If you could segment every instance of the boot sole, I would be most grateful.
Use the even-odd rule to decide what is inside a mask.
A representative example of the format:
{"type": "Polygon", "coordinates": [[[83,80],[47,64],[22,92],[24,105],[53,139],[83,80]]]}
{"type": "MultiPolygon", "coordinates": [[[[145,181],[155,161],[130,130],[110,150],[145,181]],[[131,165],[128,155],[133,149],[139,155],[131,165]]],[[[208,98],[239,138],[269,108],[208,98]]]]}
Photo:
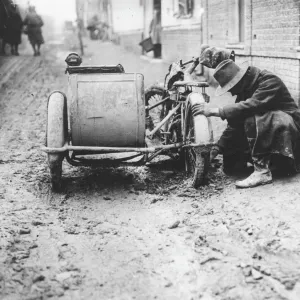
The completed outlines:
{"type": "Polygon", "coordinates": [[[273,183],[273,180],[268,181],[263,183],[260,183],[255,185],[249,186],[238,186],[236,183],[236,188],[242,189],[249,188],[253,188],[259,186],[268,184],[273,183]]]}

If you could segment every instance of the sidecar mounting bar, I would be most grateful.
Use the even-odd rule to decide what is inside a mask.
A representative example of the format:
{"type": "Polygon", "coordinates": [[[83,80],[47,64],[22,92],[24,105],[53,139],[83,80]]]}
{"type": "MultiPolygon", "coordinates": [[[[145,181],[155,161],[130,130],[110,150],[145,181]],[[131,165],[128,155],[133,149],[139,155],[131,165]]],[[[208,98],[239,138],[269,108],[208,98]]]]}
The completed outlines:
{"type": "Polygon", "coordinates": [[[147,111],[148,111],[160,105],[165,102],[165,101],[170,100],[169,96],[163,99],[151,106],[149,106],[145,108],[146,110],[147,111]]]}
{"type": "Polygon", "coordinates": [[[73,146],[66,144],[64,147],[58,148],[43,147],[41,150],[47,153],[61,153],[69,151],[87,151],[96,152],[100,154],[103,153],[114,153],[131,152],[150,153],[154,153],[159,150],[164,149],[162,150],[167,150],[176,148],[180,148],[185,144],[183,143],[175,143],[173,144],[165,145],[161,145],[154,147],[145,148],[123,147],[100,147],[78,146],[73,146]]]}
{"type": "Polygon", "coordinates": [[[147,137],[151,139],[156,132],[173,116],[179,108],[181,105],[181,103],[179,103],[175,108],[170,111],[169,112],[167,116],[159,123],[157,125],[152,131],[147,134],[147,137]]]}

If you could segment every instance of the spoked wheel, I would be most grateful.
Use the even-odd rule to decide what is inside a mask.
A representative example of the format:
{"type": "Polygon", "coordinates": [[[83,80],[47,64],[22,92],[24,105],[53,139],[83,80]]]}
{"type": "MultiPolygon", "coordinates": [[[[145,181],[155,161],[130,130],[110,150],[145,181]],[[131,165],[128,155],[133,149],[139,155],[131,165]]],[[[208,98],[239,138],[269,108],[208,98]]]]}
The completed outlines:
{"type": "MultiPolygon", "coordinates": [[[[150,87],[145,90],[145,105],[149,107],[159,102],[165,98],[167,94],[165,89],[159,86],[154,85],[150,87]]],[[[167,106],[166,102],[163,103],[154,108],[149,111],[149,118],[147,126],[148,129],[151,130],[163,119],[167,112],[167,106]]]]}
{"type": "MultiPolygon", "coordinates": [[[[68,128],[67,113],[67,105],[65,96],[59,92],[55,92],[50,95],[48,102],[48,108],[47,131],[47,147],[52,148],[58,148],[63,147],[67,139],[68,128]]],[[[48,153],[48,165],[50,170],[50,174],[52,189],[56,191],[60,190],[61,186],[62,167],[62,163],[65,155],[64,153],[48,153]]]]}
{"type": "MultiPolygon", "coordinates": [[[[179,114],[178,116],[173,119],[169,129],[170,135],[167,142],[171,144],[183,142],[182,136],[182,132],[181,119],[179,114]]],[[[185,156],[183,149],[175,149],[171,156],[171,157],[176,159],[180,164],[184,166],[185,156]]]]}
{"type": "MultiPolygon", "coordinates": [[[[200,147],[190,147],[185,149],[185,158],[186,170],[192,177],[192,185],[195,189],[204,184],[208,172],[209,162],[209,151],[205,150],[200,147]]],[[[195,126],[195,121],[194,117],[190,108],[189,108],[187,113],[188,113],[186,121],[186,135],[187,143],[197,144],[197,138],[196,140],[197,131],[202,129],[195,126]]]]}

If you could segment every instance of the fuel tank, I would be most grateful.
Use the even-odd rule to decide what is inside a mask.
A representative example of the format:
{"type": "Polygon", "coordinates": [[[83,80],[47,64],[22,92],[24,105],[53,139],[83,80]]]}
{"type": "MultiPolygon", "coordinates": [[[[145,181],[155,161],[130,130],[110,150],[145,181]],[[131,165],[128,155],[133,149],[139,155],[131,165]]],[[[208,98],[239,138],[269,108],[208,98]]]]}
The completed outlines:
{"type": "Polygon", "coordinates": [[[119,147],[144,147],[145,143],[145,115],[144,92],[144,79],[142,74],[132,73],[111,73],[106,74],[69,74],[69,83],[68,102],[70,122],[72,146],[96,146],[119,147]]]}

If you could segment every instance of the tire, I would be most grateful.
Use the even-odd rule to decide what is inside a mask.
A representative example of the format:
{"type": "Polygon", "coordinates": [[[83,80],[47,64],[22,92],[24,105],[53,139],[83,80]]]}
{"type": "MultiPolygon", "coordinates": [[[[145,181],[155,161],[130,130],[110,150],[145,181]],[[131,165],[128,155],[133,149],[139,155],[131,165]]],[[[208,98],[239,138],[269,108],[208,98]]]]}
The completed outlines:
{"type": "MultiPolygon", "coordinates": [[[[50,95],[48,102],[47,129],[47,134],[46,143],[47,147],[52,148],[59,148],[64,146],[67,139],[68,130],[67,111],[67,106],[66,99],[65,95],[59,92],[55,92],[50,95]]],[[[58,191],[61,189],[62,163],[66,153],[48,153],[48,164],[50,172],[50,177],[53,191],[58,191]]]]}
{"type": "MultiPolygon", "coordinates": [[[[186,148],[185,153],[185,160],[186,170],[192,177],[192,187],[197,188],[205,183],[208,171],[210,159],[210,154],[208,150],[200,147],[189,147],[191,148],[186,148]]],[[[201,130],[201,128],[195,128],[194,118],[192,113],[190,105],[188,108],[186,126],[185,124],[186,131],[186,135],[187,141],[192,143],[196,143],[195,136],[197,134],[197,130],[201,130]]]]}
{"type": "MultiPolygon", "coordinates": [[[[151,86],[145,90],[145,106],[150,106],[160,101],[165,97],[166,97],[167,93],[165,89],[159,86],[155,85],[151,86]]],[[[149,116],[151,121],[149,123],[149,129],[152,130],[163,118],[166,113],[166,103],[164,103],[149,111],[149,116]]]]}

